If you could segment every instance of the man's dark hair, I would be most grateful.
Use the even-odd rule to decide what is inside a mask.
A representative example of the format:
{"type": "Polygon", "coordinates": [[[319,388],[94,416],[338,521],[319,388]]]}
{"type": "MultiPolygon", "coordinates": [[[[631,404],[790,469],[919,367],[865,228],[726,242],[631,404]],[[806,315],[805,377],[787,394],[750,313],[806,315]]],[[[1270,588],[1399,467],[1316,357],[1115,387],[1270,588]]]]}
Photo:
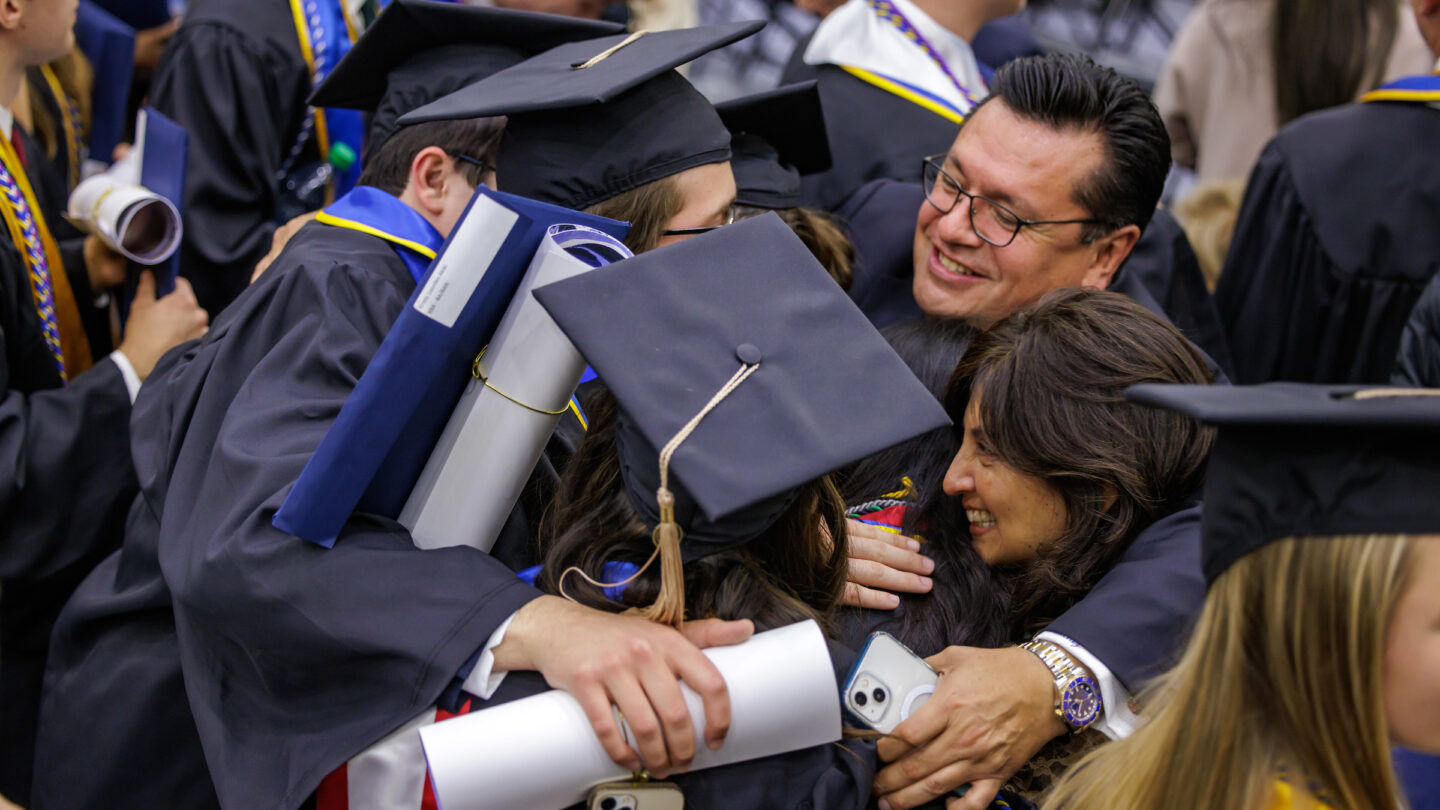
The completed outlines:
{"type": "MultiPolygon", "coordinates": [[[[502,117],[421,123],[399,129],[377,148],[368,150],[359,183],[374,187],[398,197],[405,188],[413,160],[420,151],[431,146],[439,147],[453,158],[462,155],[480,161],[488,167],[494,167],[500,136],[506,120],[502,117]]],[[[457,161],[457,167],[472,184],[479,186],[485,169],[467,161],[457,161]]]]}
{"type": "Polygon", "coordinates": [[[1146,93],[1134,82],[1084,56],[1069,54],[1051,54],[1013,60],[997,70],[990,85],[991,99],[999,98],[1015,114],[1060,130],[1087,130],[1099,133],[1104,139],[1106,160],[1099,170],[1075,189],[1075,203],[1084,207],[1099,223],[1086,226],[1081,238],[1088,243],[1130,223],[1145,228],[1157,207],[1171,163],[1171,145],[1161,117],[1146,93]]]}

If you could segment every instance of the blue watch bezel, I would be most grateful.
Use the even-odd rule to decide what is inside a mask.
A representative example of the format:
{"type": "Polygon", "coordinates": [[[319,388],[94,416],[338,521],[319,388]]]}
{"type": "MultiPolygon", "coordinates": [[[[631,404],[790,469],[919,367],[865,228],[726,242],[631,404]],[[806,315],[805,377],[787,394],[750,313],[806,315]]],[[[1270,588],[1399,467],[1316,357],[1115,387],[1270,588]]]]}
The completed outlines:
{"type": "Polygon", "coordinates": [[[1098,684],[1094,679],[1087,676],[1080,676],[1072,680],[1066,685],[1061,697],[1061,706],[1064,720],[1073,728],[1078,729],[1087,727],[1097,719],[1100,713],[1103,699],[1098,684]],[[1074,704],[1076,700],[1073,696],[1074,691],[1081,687],[1088,687],[1095,699],[1092,710],[1084,717],[1077,716],[1074,704]]]}

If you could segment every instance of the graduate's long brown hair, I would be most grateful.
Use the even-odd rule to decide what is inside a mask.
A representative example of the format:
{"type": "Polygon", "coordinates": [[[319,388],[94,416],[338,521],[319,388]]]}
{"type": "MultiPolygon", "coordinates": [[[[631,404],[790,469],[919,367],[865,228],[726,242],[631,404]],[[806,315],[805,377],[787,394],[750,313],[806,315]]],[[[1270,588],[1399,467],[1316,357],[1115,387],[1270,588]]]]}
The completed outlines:
{"type": "MultiPolygon", "coordinates": [[[[843,504],[828,476],[803,485],[793,504],[766,531],[743,546],[684,564],[685,618],[751,619],[759,631],[813,618],[828,628],[831,613],[837,605],[846,579],[848,549],[843,504]]],[[[651,534],[635,513],[623,484],[615,441],[617,408],[613,395],[603,391],[586,402],[590,419],[586,437],[566,468],[552,512],[542,528],[543,569],[536,585],[553,595],[561,593],[561,577],[573,565],[598,582],[605,582],[604,563],[623,561],[642,566],[655,550],[651,534]]],[[[660,591],[661,565],[653,565],[625,587],[620,601],[612,601],[600,590],[572,572],[564,580],[564,593],[581,604],[614,612],[652,605],[660,591]]]]}

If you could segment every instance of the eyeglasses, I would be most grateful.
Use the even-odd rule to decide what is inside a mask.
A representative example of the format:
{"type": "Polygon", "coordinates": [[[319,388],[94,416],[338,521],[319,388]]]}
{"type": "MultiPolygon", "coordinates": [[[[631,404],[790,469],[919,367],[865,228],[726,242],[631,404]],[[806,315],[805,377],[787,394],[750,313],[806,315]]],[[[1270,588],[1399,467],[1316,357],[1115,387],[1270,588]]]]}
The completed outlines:
{"type": "Polygon", "coordinates": [[[689,236],[707,233],[722,227],[733,224],[737,219],[737,206],[733,204],[726,210],[725,220],[721,225],[687,228],[668,229],[663,232],[661,236],[689,236]]]}
{"type": "Polygon", "coordinates": [[[452,159],[473,165],[479,168],[482,174],[493,171],[495,167],[477,158],[461,153],[451,153],[452,159]]]}
{"type": "Polygon", "coordinates": [[[1100,224],[1100,219],[1026,220],[998,203],[966,191],[956,180],[943,170],[942,165],[946,155],[942,154],[923,159],[923,187],[927,202],[943,214],[949,214],[962,196],[969,199],[970,222],[972,229],[979,238],[996,247],[1005,247],[1012,243],[1021,229],[1028,226],[1072,224],[1100,224]]]}

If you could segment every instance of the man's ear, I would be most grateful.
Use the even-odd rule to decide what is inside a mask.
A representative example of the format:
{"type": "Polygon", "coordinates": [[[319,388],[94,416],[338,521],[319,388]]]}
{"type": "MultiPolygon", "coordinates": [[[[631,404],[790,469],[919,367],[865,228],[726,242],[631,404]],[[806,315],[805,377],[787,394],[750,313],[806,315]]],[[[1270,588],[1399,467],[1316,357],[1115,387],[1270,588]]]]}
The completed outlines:
{"type": "MultiPolygon", "coordinates": [[[[445,210],[446,184],[452,161],[445,151],[437,146],[428,146],[418,152],[412,160],[407,186],[413,195],[414,202],[427,212],[438,217],[445,210]]],[[[12,0],[0,0],[1,4],[12,0]]]]}
{"type": "Polygon", "coordinates": [[[9,31],[17,30],[21,26],[22,10],[19,0],[0,0],[0,30],[9,31]]]}
{"type": "Polygon", "coordinates": [[[1102,237],[1091,246],[1091,263],[1079,286],[1099,290],[1106,289],[1121,265],[1129,255],[1139,238],[1141,231],[1137,225],[1128,225],[1102,237]]]}

